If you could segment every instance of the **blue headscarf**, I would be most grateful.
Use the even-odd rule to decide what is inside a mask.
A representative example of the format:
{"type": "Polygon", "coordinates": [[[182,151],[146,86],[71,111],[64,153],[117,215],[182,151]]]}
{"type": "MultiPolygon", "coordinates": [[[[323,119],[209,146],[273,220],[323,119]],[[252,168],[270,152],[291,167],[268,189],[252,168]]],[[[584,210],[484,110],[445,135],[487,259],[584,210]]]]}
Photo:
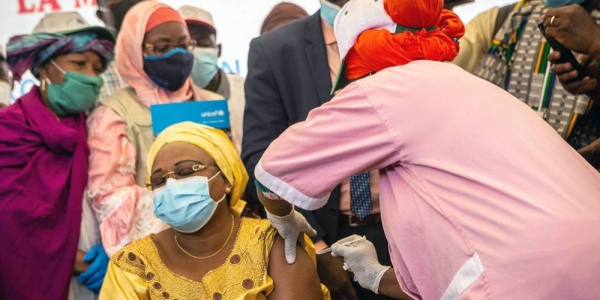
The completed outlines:
{"type": "Polygon", "coordinates": [[[34,76],[38,76],[37,68],[53,57],[58,55],[72,53],[83,52],[91,50],[95,52],[100,56],[105,69],[114,56],[114,42],[91,31],[79,31],[67,35],[51,33],[37,33],[29,35],[21,35],[12,37],[9,41],[7,47],[7,61],[15,79],[20,80],[22,76],[29,68],[34,76]]]}

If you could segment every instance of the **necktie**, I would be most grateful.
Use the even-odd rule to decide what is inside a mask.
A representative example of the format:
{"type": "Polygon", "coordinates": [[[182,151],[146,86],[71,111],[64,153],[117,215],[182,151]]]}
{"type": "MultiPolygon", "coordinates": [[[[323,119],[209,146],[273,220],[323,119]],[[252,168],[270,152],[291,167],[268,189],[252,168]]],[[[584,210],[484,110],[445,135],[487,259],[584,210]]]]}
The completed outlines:
{"type": "Polygon", "coordinates": [[[351,177],[350,180],[351,206],[351,211],[360,219],[362,219],[368,215],[369,215],[373,208],[373,206],[370,189],[370,176],[369,172],[365,172],[351,177]]]}

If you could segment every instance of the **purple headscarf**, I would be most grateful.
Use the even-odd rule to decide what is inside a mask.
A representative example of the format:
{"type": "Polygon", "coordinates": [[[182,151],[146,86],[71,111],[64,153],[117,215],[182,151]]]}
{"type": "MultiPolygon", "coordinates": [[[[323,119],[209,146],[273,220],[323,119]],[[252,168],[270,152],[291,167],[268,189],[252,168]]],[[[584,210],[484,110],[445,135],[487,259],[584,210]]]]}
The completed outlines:
{"type": "Polygon", "coordinates": [[[108,65],[108,62],[113,59],[114,41],[106,39],[91,31],[81,31],[67,35],[50,33],[37,33],[29,35],[21,35],[12,37],[7,46],[7,61],[15,79],[20,80],[22,75],[29,69],[37,77],[37,68],[56,55],[86,51],[90,50],[96,52],[101,58],[105,69],[108,65]]]}

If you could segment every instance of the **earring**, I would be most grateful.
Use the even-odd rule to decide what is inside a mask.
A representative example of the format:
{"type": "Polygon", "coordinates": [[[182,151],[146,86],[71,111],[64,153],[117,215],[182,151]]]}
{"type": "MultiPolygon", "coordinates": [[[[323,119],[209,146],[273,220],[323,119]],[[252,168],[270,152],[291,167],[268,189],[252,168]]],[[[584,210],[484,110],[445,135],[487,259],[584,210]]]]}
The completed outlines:
{"type": "Polygon", "coordinates": [[[231,192],[231,187],[226,187],[225,189],[225,193],[228,194],[231,192]]]}
{"type": "Polygon", "coordinates": [[[40,87],[41,91],[44,92],[46,91],[46,78],[44,77],[45,78],[41,78],[40,81],[41,86],[40,87]]]}

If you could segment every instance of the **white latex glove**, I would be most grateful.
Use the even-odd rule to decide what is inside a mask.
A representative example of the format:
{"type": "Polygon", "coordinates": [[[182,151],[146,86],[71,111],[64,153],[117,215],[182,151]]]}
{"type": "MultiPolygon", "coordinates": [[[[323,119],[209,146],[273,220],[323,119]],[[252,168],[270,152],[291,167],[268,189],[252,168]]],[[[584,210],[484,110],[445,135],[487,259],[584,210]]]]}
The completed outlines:
{"type": "MultiPolygon", "coordinates": [[[[267,219],[270,220],[273,226],[283,238],[285,242],[285,253],[287,264],[294,264],[296,257],[296,245],[301,234],[304,233],[311,237],[316,235],[316,232],[301,214],[293,209],[287,216],[280,216],[274,215],[266,211],[267,219]]],[[[304,239],[303,236],[300,240],[301,244],[304,245],[304,239]]]]}
{"type": "Polygon", "coordinates": [[[374,246],[371,242],[357,235],[353,235],[338,241],[331,246],[332,256],[340,256],[344,258],[344,269],[353,273],[356,279],[361,286],[378,294],[379,284],[384,274],[390,267],[381,265],[378,261],[377,253],[374,246]],[[355,242],[349,242],[355,240],[355,242]]]}

